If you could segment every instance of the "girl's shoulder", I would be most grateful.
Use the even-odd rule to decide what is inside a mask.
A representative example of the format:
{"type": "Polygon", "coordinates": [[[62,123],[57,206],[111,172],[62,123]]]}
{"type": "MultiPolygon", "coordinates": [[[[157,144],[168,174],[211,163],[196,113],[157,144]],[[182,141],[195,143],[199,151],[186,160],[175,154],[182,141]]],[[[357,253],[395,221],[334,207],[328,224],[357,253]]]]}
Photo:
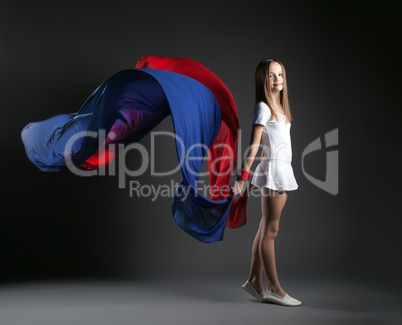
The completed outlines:
{"type": "Polygon", "coordinates": [[[261,101],[257,103],[256,108],[265,107],[263,108],[268,108],[269,109],[268,105],[264,102],[262,101],[261,101]]]}
{"type": "Polygon", "coordinates": [[[264,112],[264,113],[269,115],[270,117],[271,115],[271,111],[269,107],[265,102],[261,101],[259,102],[258,102],[255,108],[255,112],[259,111],[264,112]]]}
{"type": "Polygon", "coordinates": [[[257,124],[266,125],[271,119],[271,112],[268,106],[268,105],[263,102],[258,102],[255,108],[253,120],[253,124],[257,124]]]}

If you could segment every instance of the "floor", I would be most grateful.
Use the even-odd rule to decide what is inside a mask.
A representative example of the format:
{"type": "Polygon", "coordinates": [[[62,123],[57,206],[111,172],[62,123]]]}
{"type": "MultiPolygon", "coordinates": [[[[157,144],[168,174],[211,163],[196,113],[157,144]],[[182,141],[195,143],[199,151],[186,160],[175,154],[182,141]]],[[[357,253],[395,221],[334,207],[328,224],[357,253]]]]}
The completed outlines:
{"type": "Polygon", "coordinates": [[[287,293],[303,302],[301,307],[288,307],[258,302],[240,287],[245,279],[220,279],[210,280],[197,278],[159,281],[155,280],[129,281],[46,281],[0,284],[0,324],[9,325],[86,324],[107,325],[144,324],[204,324],[243,324],[323,324],[327,325],[336,324],[402,324],[401,300],[398,291],[386,290],[344,280],[333,281],[317,280],[287,282],[287,293]]]}

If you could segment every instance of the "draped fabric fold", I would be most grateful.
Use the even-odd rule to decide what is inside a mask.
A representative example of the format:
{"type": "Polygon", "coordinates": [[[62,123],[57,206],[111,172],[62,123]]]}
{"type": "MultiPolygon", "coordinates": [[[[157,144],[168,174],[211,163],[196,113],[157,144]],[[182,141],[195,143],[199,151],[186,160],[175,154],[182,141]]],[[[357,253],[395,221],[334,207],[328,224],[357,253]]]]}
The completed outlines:
{"type": "Polygon", "coordinates": [[[177,59],[145,56],[137,64],[136,68],[119,72],[104,81],[91,95],[77,113],[63,114],[38,122],[28,124],[22,131],[21,136],[29,159],[40,169],[47,172],[67,168],[66,161],[70,160],[74,166],[84,170],[89,170],[110,164],[116,156],[122,144],[127,145],[140,140],[165,118],[171,114],[175,132],[177,156],[181,165],[182,179],[173,199],[171,208],[175,221],[182,229],[195,238],[206,243],[222,240],[225,227],[238,228],[246,222],[246,208],[247,196],[243,195],[238,201],[232,199],[228,191],[230,177],[236,165],[237,151],[237,131],[239,127],[235,103],[228,89],[213,73],[196,61],[182,58],[177,59]],[[196,192],[201,168],[202,158],[208,155],[208,162],[211,200],[196,192]],[[99,134],[102,129],[105,135],[103,142],[99,134]]]}
{"type": "MultiPolygon", "coordinates": [[[[221,200],[229,196],[225,190],[230,184],[230,178],[237,165],[238,137],[239,123],[237,109],[232,94],[221,80],[207,68],[197,61],[186,58],[170,58],[147,55],[142,57],[137,63],[136,68],[147,68],[158,69],[176,72],[190,77],[204,84],[214,95],[218,101],[222,112],[222,121],[220,130],[211,147],[208,151],[208,161],[210,194],[212,200],[221,200]]],[[[227,222],[227,226],[231,228],[237,228],[243,226],[247,221],[247,214],[246,216],[248,194],[251,188],[250,186],[237,201],[233,199],[227,222]]]]}

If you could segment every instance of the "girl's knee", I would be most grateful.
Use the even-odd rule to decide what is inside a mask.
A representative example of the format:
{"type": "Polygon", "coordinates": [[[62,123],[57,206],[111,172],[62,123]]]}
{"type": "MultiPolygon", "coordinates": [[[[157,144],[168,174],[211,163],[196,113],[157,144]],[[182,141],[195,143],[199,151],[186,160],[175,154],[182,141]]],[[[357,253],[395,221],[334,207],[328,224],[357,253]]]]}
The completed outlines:
{"type": "Polygon", "coordinates": [[[277,237],[279,230],[279,224],[275,222],[270,222],[272,223],[267,224],[267,226],[260,230],[260,235],[262,239],[266,238],[270,239],[274,239],[277,237]]]}
{"type": "Polygon", "coordinates": [[[268,229],[268,234],[271,239],[275,239],[277,237],[279,230],[279,225],[271,225],[268,229]]]}

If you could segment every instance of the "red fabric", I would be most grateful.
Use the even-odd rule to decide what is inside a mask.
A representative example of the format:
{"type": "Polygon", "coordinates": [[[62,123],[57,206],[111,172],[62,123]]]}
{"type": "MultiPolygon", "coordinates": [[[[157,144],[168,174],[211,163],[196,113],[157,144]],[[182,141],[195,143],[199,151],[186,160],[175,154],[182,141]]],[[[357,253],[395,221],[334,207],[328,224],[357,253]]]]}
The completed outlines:
{"type": "Polygon", "coordinates": [[[246,169],[241,169],[241,171],[239,175],[238,173],[238,177],[245,180],[249,180],[250,174],[250,172],[245,170],[246,169]]]}
{"type": "Polygon", "coordinates": [[[105,143],[103,143],[103,145],[99,148],[97,152],[85,161],[80,167],[89,170],[91,170],[96,168],[105,167],[111,164],[114,160],[117,154],[118,153],[111,152],[105,148],[105,143]]]}

